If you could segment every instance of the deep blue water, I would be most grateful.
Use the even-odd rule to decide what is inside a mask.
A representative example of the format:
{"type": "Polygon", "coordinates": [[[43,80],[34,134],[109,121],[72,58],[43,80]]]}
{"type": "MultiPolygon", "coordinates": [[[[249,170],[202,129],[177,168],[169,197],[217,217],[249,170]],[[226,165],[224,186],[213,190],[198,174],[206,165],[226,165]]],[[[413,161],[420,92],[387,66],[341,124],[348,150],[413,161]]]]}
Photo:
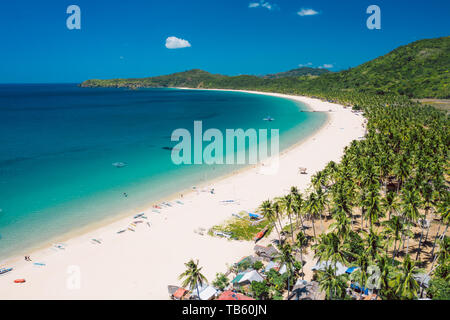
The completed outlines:
{"type": "Polygon", "coordinates": [[[226,129],[271,128],[280,129],[280,143],[282,150],[310,134],[324,123],[326,116],[320,113],[303,112],[306,107],[289,100],[273,97],[233,92],[164,89],[143,89],[134,91],[122,89],[80,88],[75,85],[62,84],[58,85],[0,85],[0,258],[25,251],[65,233],[133,209],[215,177],[237,170],[240,166],[209,165],[175,166],[171,160],[171,152],[163,147],[173,147],[176,143],[169,140],[174,129],[185,128],[192,131],[194,120],[203,120],[203,131],[209,128],[226,129]],[[126,167],[116,168],[111,163],[126,162],[126,167]],[[271,122],[261,121],[269,115],[277,120],[271,122]],[[129,197],[122,196],[125,191],[129,197]]]}

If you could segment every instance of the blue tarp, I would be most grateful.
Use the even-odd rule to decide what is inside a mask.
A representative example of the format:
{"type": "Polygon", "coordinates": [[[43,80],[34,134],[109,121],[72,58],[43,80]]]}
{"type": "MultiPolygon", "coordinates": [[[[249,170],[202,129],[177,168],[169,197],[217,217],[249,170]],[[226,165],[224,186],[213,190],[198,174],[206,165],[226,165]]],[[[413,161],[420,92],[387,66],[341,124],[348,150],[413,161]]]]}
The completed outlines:
{"type": "Polygon", "coordinates": [[[346,272],[347,274],[351,274],[352,273],[357,269],[359,268],[357,267],[351,267],[347,269],[346,272]]]}
{"type": "Polygon", "coordinates": [[[248,213],[250,218],[260,218],[261,216],[257,214],[252,213],[248,213]]]}
{"type": "Polygon", "coordinates": [[[368,295],[369,293],[369,289],[362,287],[364,288],[360,288],[359,284],[358,283],[354,284],[352,282],[351,287],[351,288],[357,290],[357,291],[361,291],[365,294],[368,295]]]}

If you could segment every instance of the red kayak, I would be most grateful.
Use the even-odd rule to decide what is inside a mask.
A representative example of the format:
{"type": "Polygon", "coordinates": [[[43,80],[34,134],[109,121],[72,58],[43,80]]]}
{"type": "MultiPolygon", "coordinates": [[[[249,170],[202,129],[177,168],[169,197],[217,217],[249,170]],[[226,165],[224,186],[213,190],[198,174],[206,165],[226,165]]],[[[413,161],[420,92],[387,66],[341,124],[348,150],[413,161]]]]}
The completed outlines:
{"type": "Polygon", "coordinates": [[[24,279],[18,279],[14,280],[14,283],[24,283],[27,281],[24,279]]]}

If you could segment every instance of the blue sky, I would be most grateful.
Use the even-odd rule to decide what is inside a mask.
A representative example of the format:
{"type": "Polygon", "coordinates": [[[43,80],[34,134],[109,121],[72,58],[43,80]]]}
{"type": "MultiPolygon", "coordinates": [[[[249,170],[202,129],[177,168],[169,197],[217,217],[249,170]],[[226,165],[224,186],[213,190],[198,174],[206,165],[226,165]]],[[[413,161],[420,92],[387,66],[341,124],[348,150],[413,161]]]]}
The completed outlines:
{"type": "Polygon", "coordinates": [[[344,0],[267,0],[172,0],[168,1],[142,0],[115,1],[99,0],[23,0],[19,1],[0,1],[0,83],[67,82],[78,82],[91,78],[142,77],[164,74],[198,68],[211,72],[231,75],[244,74],[264,74],[285,71],[303,65],[327,67],[336,71],[355,66],[387,53],[396,47],[421,39],[450,35],[450,2],[446,0],[344,0]],[[366,8],[374,3],[381,8],[381,30],[369,30],[366,26],[366,8]],[[81,30],[70,30],[66,27],[67,7],[74,4],[81,8],[81,30]],[[165,46],[167,38],[172,36],[188,41],[192,46],[178,49],[169,49],[165,46]],[[314,11],[303,11],[316,14],[302,16],[298,14],[302,9],[314,11]]]}

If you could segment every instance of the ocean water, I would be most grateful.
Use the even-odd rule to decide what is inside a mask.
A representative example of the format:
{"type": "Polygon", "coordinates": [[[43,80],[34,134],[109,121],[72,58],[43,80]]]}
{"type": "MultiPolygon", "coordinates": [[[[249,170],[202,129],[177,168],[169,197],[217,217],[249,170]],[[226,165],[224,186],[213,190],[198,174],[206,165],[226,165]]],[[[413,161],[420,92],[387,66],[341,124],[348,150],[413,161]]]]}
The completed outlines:
{"type": "Polygon", "coordinates": [[[169,138],[176,128],[185,128],[193,132],[193,121],[203,120],[203,131],[209,128],[226,129],[280,129],[280,148],[284,149],[309,135],[324,123],[326,115],[322,113],[304,112],[308,109],[300,103],[281,98],[235,92],[165,89],[143,89],[137,90],[94,88],[81,88],[74,84],[59,84],[55,85],[0,85],[0,258],[21,254],[61,235],[148,204],[156,200],[241,168],[237,165],[173,165],[170,148],[178,144],[169,138]],[[118,168],[111,164],[119,162],[127,163],[126,167],[118,168]],[[261,120],[269,115],[276,120],[271,122],[261,120]]]}

